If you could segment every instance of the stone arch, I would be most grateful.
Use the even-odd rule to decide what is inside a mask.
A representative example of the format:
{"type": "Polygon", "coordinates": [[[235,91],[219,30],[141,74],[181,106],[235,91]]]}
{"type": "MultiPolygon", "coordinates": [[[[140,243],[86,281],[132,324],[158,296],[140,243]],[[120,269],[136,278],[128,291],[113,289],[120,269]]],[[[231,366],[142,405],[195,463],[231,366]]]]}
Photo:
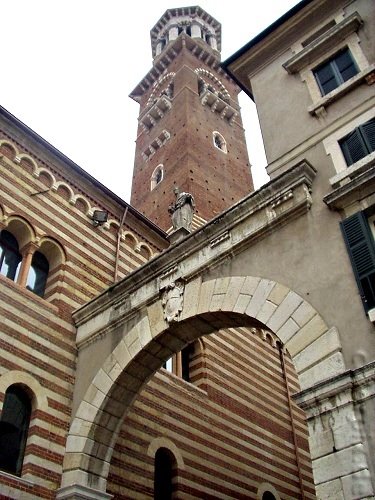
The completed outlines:
{"type": "Polygon", "coordinates": [[[29,374],[18,370],[13,370],[7,372],[0,377],[0,393],[4,394],[9,386],[14,385],[20,385],[25,386],[28,390],[32,392],[34,400],[35,409],[40,410],[45,412],[48,411],[48,402],[47,395],[45,390],[35,378],[29,374]]]}
{"type": "Polygon", "coordinates": [[[56,179],[55,176],[46,168],[42,167],[34,170],[33,175],[34,177],[39,178],[40,178],[43,183],[51,189],[56,183],[56,179]],[[44,183],[43,179],[47,179],[44,183]]]}
{"type": "Polygon", "coordinates": [[[36,162],[30,155],[23,153],[24,154],[19,154],[18,157],[20,160],[20,164],[21,166],[25,166],[25,165],[29,167],[33,173],[38,169],[38,166],[36,162]]]}
{"type": "Polygon", "coordinates": [[[199,79],[200,77],[207,86],[207,80],[213,84],[214,86],[215,93],[219,94],[220,92],[220,97],[224,100],[230,100],[230,95],[228,91],[222,82],[211,72],[204,68],[196,68],[195,71],[199,79]]]}
{"type": "Polygon", "coordinates": [[[0,140],[0,154],[5,156],[10,159],[13,160],[15,159],[18,153],[18,151],[16,147],[10,142],[6,140],[0,140]]]}
{"type": "Polygon", "coordinates": [[[66,182],[62,181],[56,181],[52,187],[52,190],[63,196],[70,203],[71,201],[74,197],[74,193],[72,189],[66,182]],[[64,192],[68,194],[65,196],[60,193],[64,193],[64,192]]]}
{"type": "Polygon", "coordinates": [[[93,376],[86,393],[78,396],[80,402],[71,426],[67,442],[62,487],[73,484],[92,487],[104,491],[112,453],[124,415],[139,391],[164,361],[193,340],[223,328],[246,326],[268,329],[277,336],[283,348],[288,349],[303,389],[309,387],[324,379],[324,372],[332,376],[332,368],[337,375],[345,370],[341,350],[341,346],[336,330],[328,326],[318,312],[302,297],[282,284],[264,278],[248,276],[234,276],[202,281],[200,276],[185,284],[183,307],[176,320],[167,322],[164,316],[163,301],[160,297],[136,313],[130,320],[116,327],[114,336],[119,342],[93,376]],[[325,342],[330,348],[320,349],[325,342]]]}
{"type": "Polygon", "coordinates": [[[148,99],[146,106],[147,107],[149,106],[155,101],[158,91],[160,96],[164,89],[167,95],[168,91],[168,86],[173,85],[175,74],[174,72],[169,72],[154,83],[153,88],[148,99]]]}
{"type": "Polygon", "coordinates": [[[137,253],[141,254],[145,259],[149,260],[152,256],[153,253],[152,250],[149,245],[143,242],[141,242],[137,244],[134,249],[137,253]]]}
{"type": "Polygon", "coordinates": [[[171,451],[174,456],[176,460],[177,465],[180,470],[184,470],[185,468],[184,460],[180,451],[173,441],[168,438],[164,437],[160,437],[153,439],[149,446],[147,450],[147,454],[149,457],[154,458],[156,453],[159,448],[166,448],[171,451]]]}
{"type": "Polygon", "coordinates": [[[13,235],[17,240],[21,250],[27,243],[36,242],[37,238],[36,233],[34,229],[30,223],[22,217],[15,215],[11,215],[6,221],[6,229],[13,234],[13,235]]]}

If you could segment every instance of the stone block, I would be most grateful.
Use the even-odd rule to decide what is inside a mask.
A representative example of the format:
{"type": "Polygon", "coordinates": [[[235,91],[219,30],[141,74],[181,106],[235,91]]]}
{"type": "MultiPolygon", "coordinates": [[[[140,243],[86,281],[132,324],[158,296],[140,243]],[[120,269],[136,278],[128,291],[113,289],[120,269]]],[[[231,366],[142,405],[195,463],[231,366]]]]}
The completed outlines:
{"type": "Polygon", "coordinates": [[[204,313],[208,311],[211,302],[214,289],[216,280],[211,280],[206,282],[202,283],[200,290],[199,301],[197,312],[200,313],[204,313]]]}
{"type": "Polygon", "coordinates": [[[271,280],[262,279],[259,283],[245,312],[248,316],[256,318],[258,313],[266,301],[269,294],[274,286],[274,282],[270,281],[271,280]]]}
{"type": "Polygon", "coordinates": [[[329,378],[344,372],[345,368],[344,360],[341,352],[336,352],[327,358],[308,369],[299,375],[299,379],[301,390],[307,389],[308,388],[323,380],[325,380],[329,378]]]}
{"type": "Polygon", "coordinates": [[[288,294],[275,311],[273,315],[270,319],[268,323],[268,327],[276,334],[281,327],[289,318],[302,302],[302,298],[293,292],[289,292],[288,294]]]}
{"type": "Polygon", "coordinates": [[[260,278],[256,277],[248,276],[245,280],[241,289],[241,294],[249,295],[253,295],[258,286],[260,282],[260,278]]]}
{"type": "Polygon", "coordinates": [[[241,294],[237,297],[237,298],[236,302],[232,311],[243,314],[247,308],[249,304],[252,297],[251,295],[241,294]]]}
{"type": "Polygon", "coordinates": [[[102,393],[107,394],[110,390],[113,384],[112,380],[106,372],[101,368],[100,368],[98,372],[94,378],[92,384],[93,385],[99,389],[102,393]]]}
{"type": "Polygon", "coordinates": [[[319,484],[334,480],[343,476],[349,475],[367,468],[367,459],[362,444],[358,444],[354,446],[331,454],[313,461],[313,467],[315,483],[319,484]]]}
{"type": "MultiPolygon", "coordinates": [[[[147,307],[147,311],[148,319],[150,327],[151,334],[153,338],[156,336],[166,328],[166,323],[163,316],[163,310],[160,299],[147,307]]],[[[186,300],[184,300],[184,310],[186,307],[186,300]]],[[[186,293],[185,296],[186,299],[186,293]]]]}
{"type": "Polygon", "coordinates": [[[149,321],[147,313],[139,320],[136,326],[136,328],[138,332],[138,337],[141,345],[144,347],[152,340],[152,338],[149,321]]]}
{"type": "Polygon", "coordinates": [[[277,335],[279,338],[284,344],[295,335],[298,331],[300,327],[297,324],[292,318],[289,318],[283,326],[277,331],[277,335]]]}
{"type": "Polygon", "coordinates": [[[116,347],[113,352],[113,356],[115,357],[118,362],[119,366],[123,369],[126,367],[132,358],[126,345],[123,339],[116,347]]]}
{"type": "Polygon", "coordinates": [[[277,306],[273,303],[266,300],[262,307],[257,315],[257,320],[265,324],[267,324],[268,321],[274,312],[277,306]]]}
{"type": "Polygon", "coordinates": [[[277,306],[284,300],[287,295],[289,291],[289,289],[283,285],[279,284],[281,283],[276,283],[275,287],[272,290],[268,297],[268,300],[277,306]]]}
{"type": "Polygon", "coordinates": [[[300,305],[292,315],[293,319],[298,323],[300,327],[302,327],[311,320],[316,313],[316,312],[309,303],[303,301],[300,305]]]}
{"type": "Polygon", "coordinates": [[[319,315],[315,315],[304,327],[302,327],[296,335],[289,340],[286,346],[291,356],[293,357],[315,341],[318,338],[327,330],[327,326],[319,315]]]}
{"type": "Polygon", "coordinates": [[[242,287],[245,281],[245,277],[232,277],[230,280],[223,302],[222,307],[222,311],[233,311],[242,287]]]}
{"type": "Polygon", "coordinates": [[[307,347],[299,354],[294,357],[293,362],[298,373],[317,363],[322,359],[336,352],[341,350],[341,343],[337,329],[333,327],[307,347]]]}
{"type": "Polygon", "coordinates": [[[339,478],[335,480],[330,481],[316,486],[316,492],[317,500],[325,500],[330,499],[341,500],[345,500],[342,484],[339,478]]]}
{"type": "Polygon", "coordinates": [[[350,475],[345,476],[341,479],[343,487],[345,499],[349,499],[354,500],[366,498],[375,498],[375,493],[374,489],[372,485],[371,476],[369,470],[365,469],[350,475]]]}
{"type": "MultiPolygon", "coordinates": [[[[183,309],[181,315],[181,319],[191,318],[197,314],[198,304],[200,294],[200,290],[202,282],[200,277],[188,282],[185,286],[184,294],[183,309]]],[[[151,319],[150,317],[150,325],[151,323],[151,319]]]]}

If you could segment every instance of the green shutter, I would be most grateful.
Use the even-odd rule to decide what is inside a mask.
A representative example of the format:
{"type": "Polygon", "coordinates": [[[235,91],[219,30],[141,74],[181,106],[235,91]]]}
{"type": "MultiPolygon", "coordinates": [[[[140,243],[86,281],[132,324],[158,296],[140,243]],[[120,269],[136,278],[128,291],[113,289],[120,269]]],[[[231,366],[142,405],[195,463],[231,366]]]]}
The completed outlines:
{"type": "Polygon", "coordinates": [[[358,212],[345,220],[340,224],[351,261],[353,269],[359,289],[362,300],[366,311],[375,307],[375,254],[374,241],[369,229],[366,217],[363,212],[358,212]]]}

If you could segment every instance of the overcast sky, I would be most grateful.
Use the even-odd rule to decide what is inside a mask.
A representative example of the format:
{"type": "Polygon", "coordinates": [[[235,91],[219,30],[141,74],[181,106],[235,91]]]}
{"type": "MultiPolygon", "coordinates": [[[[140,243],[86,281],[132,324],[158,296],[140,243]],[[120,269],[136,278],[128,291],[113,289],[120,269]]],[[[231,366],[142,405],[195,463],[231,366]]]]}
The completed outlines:
{"type": "MultiPolygon", "coordinates": [[[[139,105],[127,97],[152,66],[149,31],[168,8],[192,5],[197,2],[176,1],[82,0],[0,0],[2,53],[0,87],[1,105],[58,149],[125,200],[129,201],[139,105]]],[[[222,60],[226,59],[275,20],[296,4],[295,0],[201,0],[198,4],[222,24],[222,60]]],[[[250,159],[257,188],[268,179],[264,172],[265,162],[254,106],[248,97],[242,94],[240,100],[250,159]]]]}

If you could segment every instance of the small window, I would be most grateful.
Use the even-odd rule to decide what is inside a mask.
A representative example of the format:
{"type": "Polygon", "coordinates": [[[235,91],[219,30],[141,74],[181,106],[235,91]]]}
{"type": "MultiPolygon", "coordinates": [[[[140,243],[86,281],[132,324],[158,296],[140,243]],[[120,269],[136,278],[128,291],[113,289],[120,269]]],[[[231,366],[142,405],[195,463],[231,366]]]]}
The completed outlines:
{"type": "Polygon", "coordinates": [[[213,132],[213,140],[215,147],[222,151],[222,152],[227,153],[227,149],[226,142],[223,136],[218,132],[213,132]]]}
{"type": "Polygon", "coordinates": [[[173,373],[173,358],[170,358],[162,364],[163,368],[167,370],[168,372],[173,373]]]}
{"type": "Polygon", "coordinates": [[[173,484],[177,469],[176,461],[174,456],[167,448],[159,448],[155,455],[154,487],[154,500],[171,500],[173,492],[173,484]]]}
{"type": "Polygon", "coordinates": [[[163,180],[164,174],[164,170],[163,165],[158,165],[155,169],[152,175],[151,180],[151,190],[155,189],[156,186],[163,180]]]}
{"type": "Polygon", "coordinates": [[[374,151],[375,151],[375,117],[355,129],[349,134],[339,141],[340,146],[344,156],[347,165],[350,166],[374,151]]]}
{"type": "Polygon", "coordinates": [[[262,496],[262,500],[276,500],[276,498],[274,494],[269,491],[265,491],[267,492],[264,492],[262,496]]]}
{"type": "Polygon", "coordinates": [[[36,251],[33,256],[27,280],[26,288],[42,298],[45,291],[49,270],[49,263],[45,256],[40,252],[36,251]]]}
{"type": "Polygon", "coordinates": [[[0,235],[0,274],[1,274],[14,281],[16,280],[18,269],[19,271],[19,266],[22,260],[22,257],[19,251],[19,247],[18,243],[16,239],[9,231],[3,230],[0,235]]]}
{"type": "Polygon", "coordinates": [[[323,96],[335,89],[359,72],[348,48],[333,57],[319,66],[314,70],[314,74],[320,89],[321,93],[323,96]]]}
{"type": "Polygon", "coordinates": [[[16,385],[11,385],[6,392],[0,422],[0,469],[16,475],[21,475],[24,454],[29,426],[31,413],[31,403],[30,399],[24,390],[16,385]]]}

